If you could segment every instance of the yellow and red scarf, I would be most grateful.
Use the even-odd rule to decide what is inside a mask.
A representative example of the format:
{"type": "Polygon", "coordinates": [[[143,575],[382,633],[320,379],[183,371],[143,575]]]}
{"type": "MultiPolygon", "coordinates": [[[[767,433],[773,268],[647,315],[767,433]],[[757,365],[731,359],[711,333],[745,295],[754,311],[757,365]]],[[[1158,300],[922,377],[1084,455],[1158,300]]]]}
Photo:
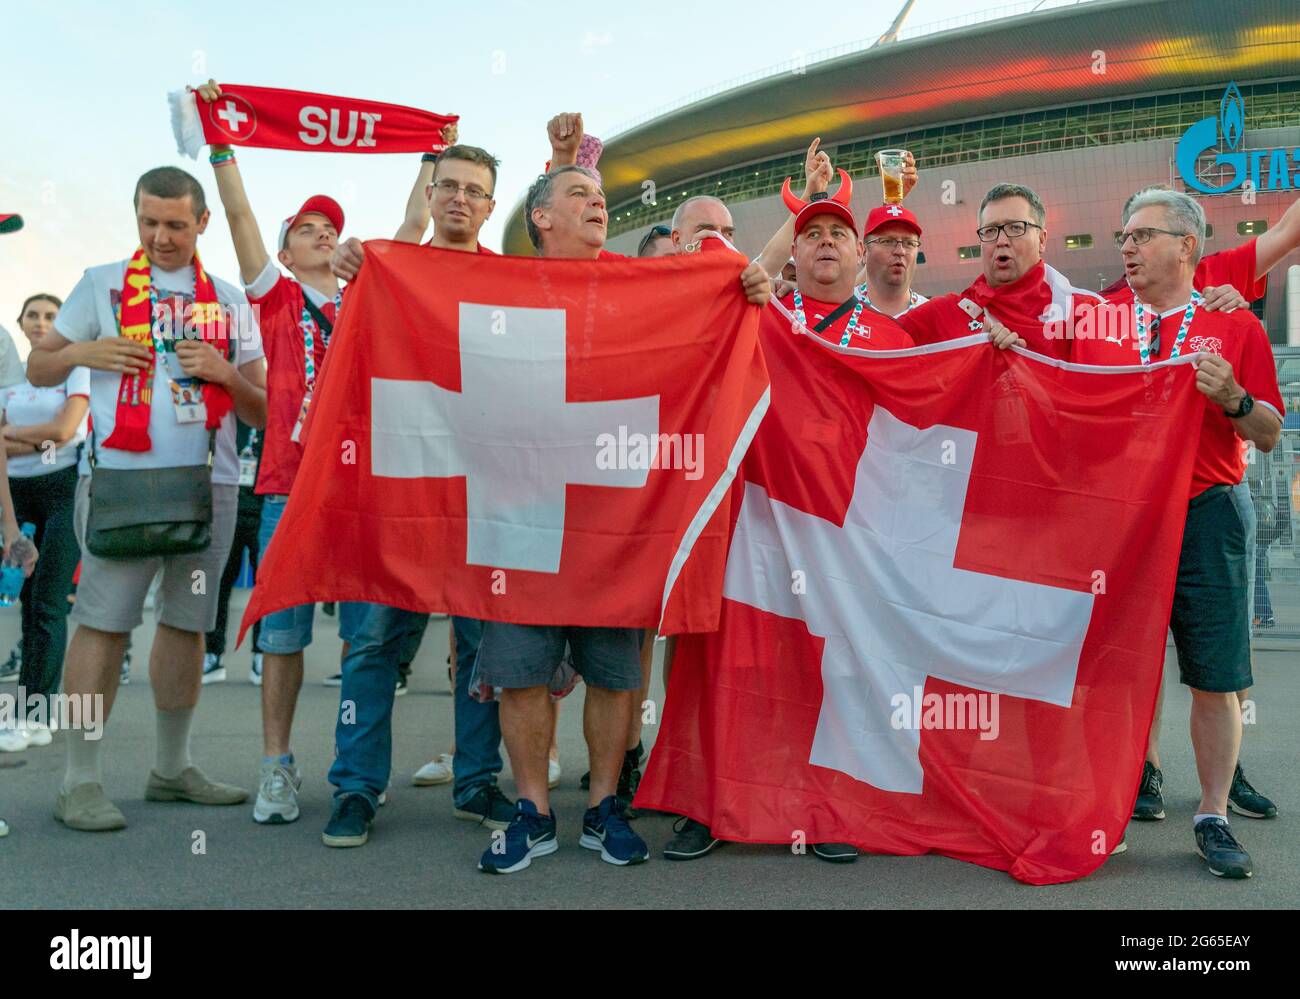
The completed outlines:
{"type": "MultiPolygon", "coordinates": [[[[151,353],[149,368],[138,374],[124,373],[121,380],[113,433],[102,443],[103,447],[140,452],[149,451],[152,445],[148,431],[150,419],[154,368],[157,359],[154,341],[150,262],[142,246],[134,253],[126,268],[120,302],[118,322],[121,336],[147,346],[151,353]]],[[[196,253],[193,259],[195,282],[194,303],[189,317],[173,316],[173,336],[182,332],[182,321],[193,326],[199,337],[226,357],[229,345],[225,317],[214,288],[196,253]]],[[[220,385],[204,382],[202,388],[206,412],[206,428],[214,431],[233,406],[229,391],[220,385]]]]}

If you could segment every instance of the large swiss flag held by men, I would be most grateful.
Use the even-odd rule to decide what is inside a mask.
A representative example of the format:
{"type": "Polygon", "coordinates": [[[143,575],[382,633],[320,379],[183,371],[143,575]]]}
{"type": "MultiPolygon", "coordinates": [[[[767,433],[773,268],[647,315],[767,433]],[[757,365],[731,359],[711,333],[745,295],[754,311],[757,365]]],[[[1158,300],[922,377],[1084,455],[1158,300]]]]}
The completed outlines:
{"type": "Polygon", "coordinates": [[[1119,842],[1131,812],[1157,693],[1202,400],[1188,359],[1147,369],[1082,367],[1021,350],[999,353],[981,335],[900,351],[857,351],[792,333],[788,321],[769,312],[759,332],[772,381],[772,404],[740,472],[719,631],[679,639],[662,725],[636,804],[692,816],[725,840],[790,844],[846,841],[877,854],[939,853],[1003,870],[1028,883],[1053,883],[1084,876],[1119,842]]]}
{"type": "Polygon", "coordinates": [[[485,256],[382,241],[367,244],[365,268],[347,292],[306,427],[304,458],[287,507],[260,569],[243,625],[277,609],[315,601],[354,600],[517,623],[636,627],[658,625],[667,605],[666,627],[682,632],[717,627],[733,473],[767,407],[767,375],[757,341],[758,309],[746,302],[738,277],[747,261],[730,251],[661,259],[584,261],[485,256]]]}

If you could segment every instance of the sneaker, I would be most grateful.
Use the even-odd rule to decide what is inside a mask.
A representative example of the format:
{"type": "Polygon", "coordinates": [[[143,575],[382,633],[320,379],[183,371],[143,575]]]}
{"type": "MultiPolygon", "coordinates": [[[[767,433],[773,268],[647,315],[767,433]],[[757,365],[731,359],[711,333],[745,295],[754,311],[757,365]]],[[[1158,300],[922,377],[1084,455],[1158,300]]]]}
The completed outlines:
{"type": "Polygon", "coordinates": [[[27,738],[29,746],[40,747],[51,745],[54,727],[46,723],[27,721],[22,726],[27,738]]]}
{"type": "Polygon", "coordinates": [[[254,821],[261,824],[283,824],[295,821],[300,815],[297,793],[301,785],[301,778],[295,765],[276,762],[262,762],[258,793],[253,813],[254,821]]]}
{"type": "Polygon", "coordinates": [[[260,687],[263,681],[263,654],[260,652],[255,652],[252,657],[252,660],[250,668],[249,681],[252,685],[260,687]]]}
{"type": "Polygon", "coordinates": [[[0,818],[0,839],[9,834],[9,824],[4,820],[0,818]]]}
{"type": "Polygon", "coordinates": [[[1126,830],[1122,835],[1119,843],[1110,851],[1110,855],[1114,856],[1126,853],[1128,848],[1126,836],[1126,830]]]}
{"type": "Polygon", "coordinates": [[[558,848],[554,811],[548,816],[540,816],[533,802],[526,799],[520,799],[503,836],[494,835],[492,844],[484,853],[478,864],[479,871],[492,874],[510,874],[526,869],[534,858],[554,853],[558,848]]]}
{"type": "Polygon", "coordinates": [[[329,687],[341,687],[342,679],[341,671],[329,676],[323,681],[323,685],[329,687]]]}
{"type": "Polygon", "coordinates": [[[600,851],[601,859],[608,863],[620,866],[639,864],[647,860],[649,855],[647,845],[632,829],[625,818],[626,806],[615,795],[606,796],[596,807],[587,809],[584,815],[582,835],[579,842],[581,847],[600,851]]]}
{"type": "Polygon", "coordinates": [[[368,833],[375,814],[374,809],[364,795],[356,793],[346,793],[335,799],[332,813],[329,821],[322,834],[322,841],[326,846],[338,848],[357,847],[364,845],[368,839],[368,833]]]}
{"type": "Polygon", "coordinates": [[[399,676],[396,682],[395,689],[395,698],[406,695],[408,691],[408,678],[406,674],[399,673],[399,676]]]}
{"type": "Polygon", "coordinates": [[[580,788],[583,790],[590,790],[590,771],[586,771],[580,778],[580,788]]]}
{"type": "Polygon", "coordinates": [[[856,861],[859,855],[858,849],[854,845],[843,843],[819,843],[813,845],[813,853],[817,858],[834,863],[850,863],[856,861]]]}
{"type": "Polygon", "coordinates": [[[1249,853],[1238,842],[1232,834],[1225,818],[1212,817],[1201,820],[1194,828],[1197,852],[1207,863],[1207,867],[1214,876],[1236,879],[1249,878],[1253,872],[1249,853]]]}
{"type": "Polygon", "coordinates": [[[159,802],[172,802],[183,801],[206,805],[233,805],[245,802],[249,794],[245,789],[211,780],[194,765],[184,769],[178,776],[169,778],[159,775],[155,770],[151,770],[145,792],[145,800],[159,802]]]}
{"type": "Polygon", "coordinates": [[[502,793],[497,785],[491,784],[481,788],[463,806],[454,806],[453,813],[456,818],[474,821],[490,829],[497,830],[505,830],[511,825],[517,814],[516,806],[502,793]]]}
{"type": "Polygon", "coordinates": [[[27,729],[0,723],[0,752],[7,752],[11,753],[25,751],[29,744],[29,737],[27,729]]]}
{"type": "Polygon", "coordinates": [[[699,858],[710,852],[723,842],[712,834],[708,826],[684,815],[674,823],[673,830],[676,835],[666,844],[662,855],[669,860],[690,860],[699,858]]]}
{"type": "Polygon", "coordinates": [[[125,828],[126,822],[124,815],[107,797],[101,784],[96,782],[84,782],[69,790],[60,789],[53,816],[69,828],[85,831],[110,831],[125,828]]]}
{"type": "Polygon", "coordinates": [[[8,658],[4,663],[0,663],[0,682],[14,682],[18,680],[21,670],[21,646],[16,646],[10,653],[8,658]]]}
{"type": "Polygon", "coordinates": [[[1276,627],[1275,616],[1270,615],[1257,620],[1257,627],[1264,629],[1276,627]]]}
{"type": "Polygon", "coordinates": [[[444,784],[452,781],[454,777],[453,768],[453,758],[451,754],[443,753],[417,770],[413,776],[412,783],[416,786],[432,786],[444,784]]]}
{"type": "Polygon", "coordinates": [[[124,686],[130,684],[131,656],[129,649],[124,654],[120,675],[119,684],[124,686]]]}
{"type": "Polygon", "coordinates": [[[212,653],[204,653],[203,668],[201,681],[202,685],[226,681],[226,668],[221,664],[221,657],[212,653]]]}
{"type": "Polygon", "coordinates": [[[561,765],[558,760],[552,759],[548,759],[547,777],[548,789],[553,789],[559,785],[562,774],[562,770],[561,765]]]}
{"type": "Polygon", "coordinates": [[[1233,781],[1228,796],[1229,808],[1244,816],[1264,819],[1276,817],[1277,811],[1275,804],[1268,798],[1256,791],[1246,778],[1239,762],[1235,769],[1233,781]]]}
{"type": "Polygon", "coordinates": [[[1138,795],[1133,808],[1132,819],[1145,821],[1163,820],[1165,815],[1162,791],[1163,776],[1161,770],[1155,767],[1149,760],[1144,765],[1138,795]]]}

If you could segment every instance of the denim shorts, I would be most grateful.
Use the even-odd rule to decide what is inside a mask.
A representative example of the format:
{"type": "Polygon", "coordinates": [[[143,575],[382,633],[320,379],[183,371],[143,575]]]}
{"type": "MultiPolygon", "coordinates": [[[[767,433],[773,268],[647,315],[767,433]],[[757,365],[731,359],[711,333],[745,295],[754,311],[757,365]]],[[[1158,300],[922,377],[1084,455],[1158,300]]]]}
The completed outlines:
{"type": "MultiPolygon", "coordinates": [[[[273,612],[262,619],[257,648],[264,653],[284,655],[300,652],[311,644],[316,604],[306,604],[273,612]]],[[[259,529],[259,564],[265,557],[265,553],[285,508],[287,496],[269,495],[264,498],[259,529]]],[[[368,605],[363,603],[342,602],[338,605],[339,635],[342,640],[350,643],[355,636],[368,605]]]]}
{"type": "Polygon", "coordinates": [[[574,668],[587,685],[615,691],[637,690],[641,688],[640,646],[645,629],[522,625],[488,621],[483,623],[478,656],[475,665],[478,681],[484,686],[514,689],[548,685],[564,655],[566,643],[570,649],[574,668]]]}

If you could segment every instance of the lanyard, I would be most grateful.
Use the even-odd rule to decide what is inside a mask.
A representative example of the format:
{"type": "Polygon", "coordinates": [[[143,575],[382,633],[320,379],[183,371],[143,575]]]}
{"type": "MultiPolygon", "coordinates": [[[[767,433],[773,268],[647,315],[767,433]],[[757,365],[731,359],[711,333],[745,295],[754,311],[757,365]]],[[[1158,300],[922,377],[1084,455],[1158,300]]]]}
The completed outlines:
{"type": "MultiPolygon", "coordinates": [[[[1190,300],[1186,308],[1169,359],[1178,357],[1191,325],[1196,307],[1200,304],[1202,297],[1198,291],[1193,290],[1190,300]]],[[[1144,304],[1135,298],[1135,307],[1140,359],[1142,365],[1149,365],[1151,361],[1144,304]]]]}
{"type": "MultiPolygon", "coordinates": [[[[866,281],[854,289],[854,294],[869,307],[876,309],[869,297],[866,281]]],[[[918,304],[918,295],[913,291],[909,291],[909,304],[908,309],[903,311],[909,311],[918,304]]]]}
{"type": "MultiPolygon", "coordinates": [[[[316,377],[315,350],[316,337],[319,332],[323,350],[328,350],[330,333],[321,329],[311,314],[307,305],[306,290],[302,288],[303,302],[299,326],[303,335],[304,357],[305,393],[290,439],[295,442],[300,441],[301,432],[313,396],[316,377]]],[[[336,317],[341,306],[341,291],[332,299],[336,317]]]]}
{"type": "MultiPolygon", "coordinates": [[[[856,302],[849,321],[841,338],[840,346],[848,346],[852,335],[858,324],[859,317],[864,307],[864,302],[860,298],[856,302]]],[[[797,322],[806,327],[807,323],[800,292],[796,287],[793,296],[794,314],[797,322]]]]}

